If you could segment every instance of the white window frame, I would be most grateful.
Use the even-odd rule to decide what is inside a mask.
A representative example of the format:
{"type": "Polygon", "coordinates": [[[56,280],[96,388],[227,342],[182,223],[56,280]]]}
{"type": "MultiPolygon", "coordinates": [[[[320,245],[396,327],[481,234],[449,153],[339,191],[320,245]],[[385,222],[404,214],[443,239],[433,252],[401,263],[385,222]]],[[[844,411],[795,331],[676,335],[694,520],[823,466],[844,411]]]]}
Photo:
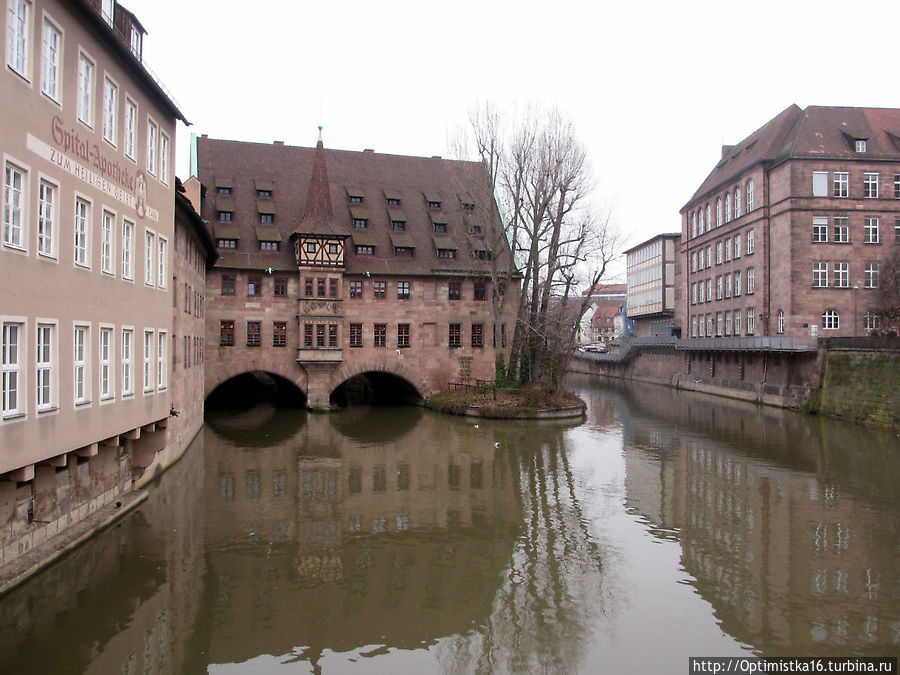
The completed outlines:
{"type": "Polygon", "coordinates": [[[860,153],[865,153],[867,150],[867,141],[864,139],[857,139],[854,146],[855,152],[860,153]]]}
{"type": "Polygon", "coordinates": [[[36,325],[35,348],[35,398],[37,413],[57,409],[57,379],[57,344],[56,335],[57,327],[56,323],[38,320],[36,325]]]}
{"type": "Polygon", "coordinates": [[[116,260],[114,243],[116,231],[116,214],[111,210],[103,208],[101,218],[101,272],[110,275],[115,275],[115,270],[114,261],[116,260]]]}
{"type": "Polygon", "coordinates": [[[725,298],[732,298],[732,274],[730,273],[725,275],[724,274],[725,288],[725,298]]]}
{"type": "Polygon", "coordinates": [[[692,210],[691,217],[691,223],[690,225],[691,229],[691,233],[690,237],[694,239],[697,235],[697,212],[692,210]]]}
{"type": "Polygon", "coordinates": [[[868,262],[865,264],[864,275],[864,288],[878,288],[879,282],[880,266],[878,262],[868,262]]]}
{"type": "Polygon", "coordinates": [[[828,173],[827,171],[812,171],[812,197],[829,197],[828,173]]]}
{"type": "Polygon", "coordinates": [[[849,172],[833,172],[832,189],[832,197],[837,198],[845,198],[849,197],[849,172]]]}
{"type": "Polygon", "coordinates": [[[733,319],[733,331],[734,335],[741,335],[741,318],[742,312],[739,308],[732,311],[733,319]]]}
{"type": "Polygon", "coordinates": [[[90,403],[90,323],[75,323],[73,329],[73,399],[76,407],[90,403]]]}
{"type": "Polygon", "coordinates": [[[168,172],[169,174],[169,154],[170,140],[168,135],[164,132],[160,130],[159,135],[159,179],[163,184],[168,185],[169,181],[168,172]]]}
{"type": "Polygon", "coordinates": [[[828,309],[823,312],[822,319],[822,326],[824,330],[840,330],[840,315],[838,311],[834,309],[828,309]]]}
{"type": "Polygon", "coordinates": [[[777,313],[776,320],[776,332],[779,334],[784,334],[785,330],[785,314],[783,310],[779,309],[777,313]]]}
{"type": "Polygon", "coordinates": [[[876,199],[879,195],[878,184],[879,174],[876,172],[863,172],[863,197],[866,198],[876,199]]]}
{"type": "Polygon", "coordinates": [[[734,238],[734,252],[733,256],[736,260],[741,257],[741,248],[742,238],[740,234],[736,234],[734,238]]]}
{"type": "Polygon", "coordinates": [[[122,339],[121,351],[122,397],[133,396],[134,386],[134,331],[133,327],[123,327],[121,333],[121,341],[122,339]]]}
{"type": "Polygon", "coordinates": [[[62,30],[45,15],[42,22],[41,71],[41,92],[56,103],[61,103],[61,78],[62,66],[61,59],[63,52],[63,39],[62,30]]]}
{"type": "Polygon", "coordinates": [[[849,218],[846,216],[835,216],[833,219],[833,241],[836,243],[849,243],[850,239],[849,230],[849,218]]]}
{"type": "Polygon", "coordinates": [[[8,0],[7,12],[6,57],[8,67],[26,80],[30,81],[31,21],[33,6],[29,0],[8,0]]]}
{"type": "Polygon", "coordinates": [[[134,281],[134,239],[136,226],[134,222],[123,217],[122,224],[122,256],[121,260],[122,266],[122,277],[127,280],[134,281]]]}
{"type": "Polygon", "coordinates": [[[864,226],[864,238],[863,242],[867,244],[876,244],[880,243],[879,221],[879,217],[865,217],[864,226]]]}
{"type": "Polygon", "coordinates": [[[142,388],[144,395],[154,393],[153,362],[154,332],[152,329],[146,329],[143,331],[142,374],[142,388]]]}
{"type": "Polygon", "coordinates": [[[747,195],[747,213],[749,213],[753,210],[754,206],[754,183],[753,179],[749,179],[747,183],[746,191],[747,195]]]}
{"type": "Polygon", "coordinates": [[[94,84],[96,76],[96,63],[85,51],[79,51],[79,56],[77,72],[77,119],[90,128],[94,128],[93,118],[94,112],[94,84]]]}
{"type": "Polygon", "coordinates": [[[101,402],[113,400],[115,395],[115,386],[113,361],[114,347],[114,326],[101,323],[98,334],[98,364],[99,386],[99,395],[101,402]]]}
{"type": "Polygon", "coordinates": [[[38,203],[38,234],[37,251],[38,255],[51,258],[56,258],[57,197],[59,193],[59,186],[42,177],[39,182],[38,203]]]}
{"type": "Polygon", "coordinates": [[[26,413],[26,399],[22,397],[27,386],[22,367],[26,360],[24,339],[26,334],[26,325],[25,320],[21,318],[3,317],[0,338],[0,364],[2,364],[2,373],[0,387],[0,412],[4,419],[21,416],[26,413]]]}
{"type": "Polygon", "coordinates": [[[745,248],[747,256],[753,254],[755,249],[755,230],[751,229],[746,232],[746,246],[745,248]]]}
{"type": "Polygon", "coordinates": [[[138,106],[131,98],[126,95],[125,109],[124,114],[124,125],[123,148],[125,156],[132,160],[136,160],[136,136],[138,116],[138,106]]]}
{"type": "Polygon", "coordinates": [[[167,389],[168,381],[167,362],[166,358],[167,340],[167,332],[164,330],[157,330],[157,345],[156,360],[157,364],[156,373],[157,391],[163,391],[167,389]]]}
{"type": "Polygon", "coordinates": [[[716,242],[716,264],[718,265],[722,264],[723,260],[723,243],[720,239],[720,241],[716,242]]]}
{"type": "Polygon", "coordinates": [[[28,169],[19,163],[6,159],[4,163],[3,223],[3,245],[12,248],[22,251],[26,250],[27,202],[28,188],[28,169]]]}
{"type": "Polygon", "coordinates": [[[115,148],[117,145],[117,135],[118,131],[117,127],[118,103],[118,86],[107,73],[104,77],[103,96],[102,129],[102,137],[115,148]]]}
{"type": "Polygon", "coordinates": [[[104,20],[111,26],[113,26],[114,20],[114,8],[115,4],[114,0],[101,0],[101,15],[104,20]]]}
{"type": "Polygon", "coordinates": [[[749,295],[755,292],[755,267],[749,267],[746,271],[746,294],[749,295]]]}
{"type": "Polygon", "coordinates": [[[735,187],[734,192],[734,215],[735,219],[739,218],[742,214],[741,213],[741,192],[739,187],[735,187]]]}
{"type": "Polygon", "coordinates": [[[159,234],[158,239],[157,270],[157,287],[162,290],[167,289],[167,273],[168,267],[167,263],[168,251],[168,239],[159,234]]]}
{"type": "Polygon", "coordinates": [[[710,303],[713,299],[712,286],[712,279],[708,278],[705,282],[706,288],[706,301],[710,303]]]}
{"type": "Polygon", "coordinates": [[[828,243],[828,235],[829,225],[827,217],[813,217],[812,222],[812,243],[828,243]]]}
{"type": "Polygon", "coordinates": [[[733,296],[737,297],[741,296],[742,292],[742,275],[741,270],[735,270],[733,273],[733,296]]]}
{"type": "Polygon", "coordinates": [[[732,217],[732,210],[731,193],[726,191],[725,200],[725,211],[724,222],[727,223],[731,221],[732,217]]]}
{"type": "Polygon", "coordinates": [[[828,263],[823,261],[813,261],[813,267],[812,288],[827,288],[829,275],[828,268],[828,263]]]}
{"type": "Polygon", "coordinates": [[[157,175],[158,130],[159,128],[157,124],[152,118],[148,117],[147,126],[147,160],[146,164],[148,173],[154,176],[157,175]]]}
{"type": "Polygon", "coordinates": [[[154,260],[156,245],[156,233],[149,229],[145,229],[144,272],[145,270],[144,281],[145,285],[150,287],[154,286],[154,279],[155,273],[154,260]]]}
{"type": "Polygon", "coordinates": [[[73,216],[74,226],[74,232],[73,251],[74,263],[78,266],[86,268],[90,268],[90,240],[89,238],[91,226],[92,204],[88,199],[80,195],[76,195],[75,202],[75,208],[73,216]]]}
{"type": "Polygon", "coordinates": [[[850,288],[849,277],[849,262],[844,261],[834,262],[834,288],[850,288]]]}
{"type": "Polygon", "coordinates": [[[731,237],[727,237],[724,241],[724,256],[725,262],[730,262],[732,259],[732,241],[731,237]]]}
{"type": "Polygon", "coordinates": [[[710,231],[712,228],[711,207],[709,203],[707,203],[706,208],[706,232],[710,231]]]}
{"type": "Polygon", "coordinates": [[[716,203],[716,227],[720,227],[723,223],[722,210],[722,202],[721,198],[717,198],[716,203]]]}
{"type": "Polygon", "coordinates": [[[753,335],[755,332],[755,307],[748,307],[745,312],[746,320],[746,335],[753,335]]]}

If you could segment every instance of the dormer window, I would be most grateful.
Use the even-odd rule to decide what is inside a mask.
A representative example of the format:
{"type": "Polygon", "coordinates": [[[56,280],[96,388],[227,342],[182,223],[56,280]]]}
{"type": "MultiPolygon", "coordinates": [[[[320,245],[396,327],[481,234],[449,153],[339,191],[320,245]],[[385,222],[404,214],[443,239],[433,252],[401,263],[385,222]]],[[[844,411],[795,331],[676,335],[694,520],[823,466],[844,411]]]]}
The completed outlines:
{"type": "Polygon", "coordinates": [[[311,242],[307,242],[305,247],[307,253],[315,253],[317,249],[317,246],[315,242],[309,241],[311,242]]]}
{"type": "Polygon", "coordinates": [[[401,197],[399,192],[395,190],[384,190],[384,194],[387,207],[399,207],[401,202],[401,197]]]}
{"type": "Polygon", "coordinates": [[[367,227],[367,219],[361,218],[353,218],[354,229],[365,230],[367,227]]]}
{"type": "Polygon", "coordinates": [[[114,0],[102,0],[101,5],[101,13],[104,20],[111,26],[113,25],[114,15],[114,0]]]}
{"type": "Polygon", "coordinates": [[[440,209],[441,207],[441,203],[442,202],[438,201],[429,200],[427,203],[428,208],[431,209],[440,209]]]}
{"type": "Polygon", "coordinates": [[[445,234],[447,231],[447,224],[439,222],[433,223],[434,229],[435,234],[445,234]]]}
{"type": "Polygon", "coordinates": [[[272,190],[259,190],[259,188],[256,192],[257,198],[262,199],[270,199],[272,196],[272,190]]]}
{"type": "Polygon", "coordinates": [[[456,249],[450,249],[438,248],[437,251],[437,257],[444,259],[456,259],[456,249]]]}
{"type": "Polygon", "coordinates": [[[858,153],[865,153],[867,150],[867,141],[863,139],[857,139],[855,142],[855,151],[858,153]]]}
{"type": "Polygon", "coordinates": [[[218,211],[218,218],[219,222],[232,222],[232,215],[233,215],[231,211],[218,211]]]}
{"type": "Polygon", "coordinates": [[[399,206],[400,204],[400,200],[396,198],[394,198],[388,197],[387,199],[386,197],[386,202],[387,206],[399,206]]]}
{"type": "Polygon", "coordinates": [[[225,186],[216,186],[216,194],[221,195],[232,195],[232,188],[225,186]]]}
{"type": "Polygon", "coordinates": [[[259,220],[260,224],[274,224],[274,214],[268,213],[259,213],[259,220]]]}
{"type": "Polygon", "coordinates": [[[370,256],[374,255],[374,246],[364,245],[356,245],[355,250],[356,255],[361,256],[370,256]]]}
{"type": "Polygon", "coordinates": [[[475,205],[474,201],[468,193],[459,194],[459,198],[462,210],[465,211],[470,212],[475,210],[475,205]]]}
{"type": "Polygon", "coordinates": [[[216,241],[217,243],[217,248],[222,249],[237,249],[237,240],[235,239],[218,238],[216,241]]]}
{"type": "Polygon", "coordinates": [[[350,195],[349,198],[349,202],[352,204],[360,204],[362,203],[364,198],[362,196],[354,195],[350,195]]]}
{"type": "Polygon", "coordinates": [[[350,204],[362,204],[364,200],[365,196],[364,192],[361,188],[353,187],[347,187],[346,192],[348,196],[348,200],[350,204]]]}
{"type": "Polygon", "coordinates": [[[395,246],[394,249],[395,256],[400,257],[412,257],[414,249],[412,247],[402,246],[395,246]]]}
{"type": "Polygon", "coordinates": [[[406,231],[406,221],[398,220],[392,220],[391,222],[392,230],[397,231],[406,231]]]}
{"type": "Polygon", "coordinates": [[[441,197],[438,193],[432,192],[425,192],[424,195],[427,206],[430,209],[440,209],[442,205],[442,201],[441,197]]]}
{"type": "Polygon", "coordinates": [[[132,25],[130,37],[130,45],[133,55],[140,60],[142,59],[142,32],[132,25]]]}

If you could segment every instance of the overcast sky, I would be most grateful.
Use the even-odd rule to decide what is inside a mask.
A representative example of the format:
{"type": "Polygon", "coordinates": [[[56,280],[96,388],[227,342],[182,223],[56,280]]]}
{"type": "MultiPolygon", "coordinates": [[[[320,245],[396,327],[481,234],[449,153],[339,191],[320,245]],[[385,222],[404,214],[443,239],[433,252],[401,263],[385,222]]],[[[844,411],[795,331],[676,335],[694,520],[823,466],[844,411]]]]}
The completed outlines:
{"type": "Polygon", "coordinates": [[[162,79],[193,126],[178,130],[176,167],[180,177],[189,175],[189,133],[238,140],[313,146],[322,123],[326,148],[449,157],[449,143],[475,101],[492,100],[501,105],[536,102],[557,107],[572,119],[592,162],[599,196],[613,205],[615,219],[632,246],[658,233],[680,230],[679,210],[719,160],[721,144],[735,144],[791,104],[896,107],[900,104],[896,31],[900,14],[900,2],[873,0],[857,6],[832,1],[678,2],[596,2],[546,1],[368,2],[255,0],[244,4],[208,0],[123,0],[149,31],[144,46],[145,63],[162,79]]]}

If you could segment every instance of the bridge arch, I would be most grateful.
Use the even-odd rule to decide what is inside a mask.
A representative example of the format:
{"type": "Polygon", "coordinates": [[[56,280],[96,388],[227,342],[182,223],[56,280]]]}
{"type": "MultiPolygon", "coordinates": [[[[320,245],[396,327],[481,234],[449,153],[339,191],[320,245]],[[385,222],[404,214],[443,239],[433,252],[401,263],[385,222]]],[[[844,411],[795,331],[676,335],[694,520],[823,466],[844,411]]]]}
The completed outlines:
{"type": "Polygon", "coordinates": [[[385,376],[393,377],[406,383],[410,392],[408,398],[413,398],[420,401],[434,393],[433,389],[420,371],[405,363],[397,363],[374,359],[355,362],[351,364],[344,364],[332,373],[327,384],[328,395],[331,396],[344,385],[355,378],[364,377],[371,379],[374,377],[385,376]]]}
{"type": "Polygon", "coordinates": [[[296,387],[305,398],[308,396],[309,379],[306,371],[294,362],[270,359],[243,358],[239,357],[232,360],[221,360],[213,364],[207,364],[204,383],[204,397],[208,398],[219,386],[233,379],[242,375],[262,372],[282,378],[296,387]]]}

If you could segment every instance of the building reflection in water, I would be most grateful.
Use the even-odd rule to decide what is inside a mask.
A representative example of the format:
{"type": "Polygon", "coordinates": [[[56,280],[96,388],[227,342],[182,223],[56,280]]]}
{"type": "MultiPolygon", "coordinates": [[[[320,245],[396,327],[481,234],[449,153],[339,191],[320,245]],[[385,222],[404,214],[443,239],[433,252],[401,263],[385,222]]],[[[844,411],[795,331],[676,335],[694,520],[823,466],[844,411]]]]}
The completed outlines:
{"type": "Polygon", "coordinates": [[[640,385],[621,390],[626,461],[626,488],[629,504],[656,536],[681,540],[683,564],[700,594],[712,604],[724,630],[764,654],[873,655],[895,653],[900,643],[900,618],[898,614],[898,477],[900,453],[894,434],[752,405],[675,392],[658,387],[640,385]]]}

